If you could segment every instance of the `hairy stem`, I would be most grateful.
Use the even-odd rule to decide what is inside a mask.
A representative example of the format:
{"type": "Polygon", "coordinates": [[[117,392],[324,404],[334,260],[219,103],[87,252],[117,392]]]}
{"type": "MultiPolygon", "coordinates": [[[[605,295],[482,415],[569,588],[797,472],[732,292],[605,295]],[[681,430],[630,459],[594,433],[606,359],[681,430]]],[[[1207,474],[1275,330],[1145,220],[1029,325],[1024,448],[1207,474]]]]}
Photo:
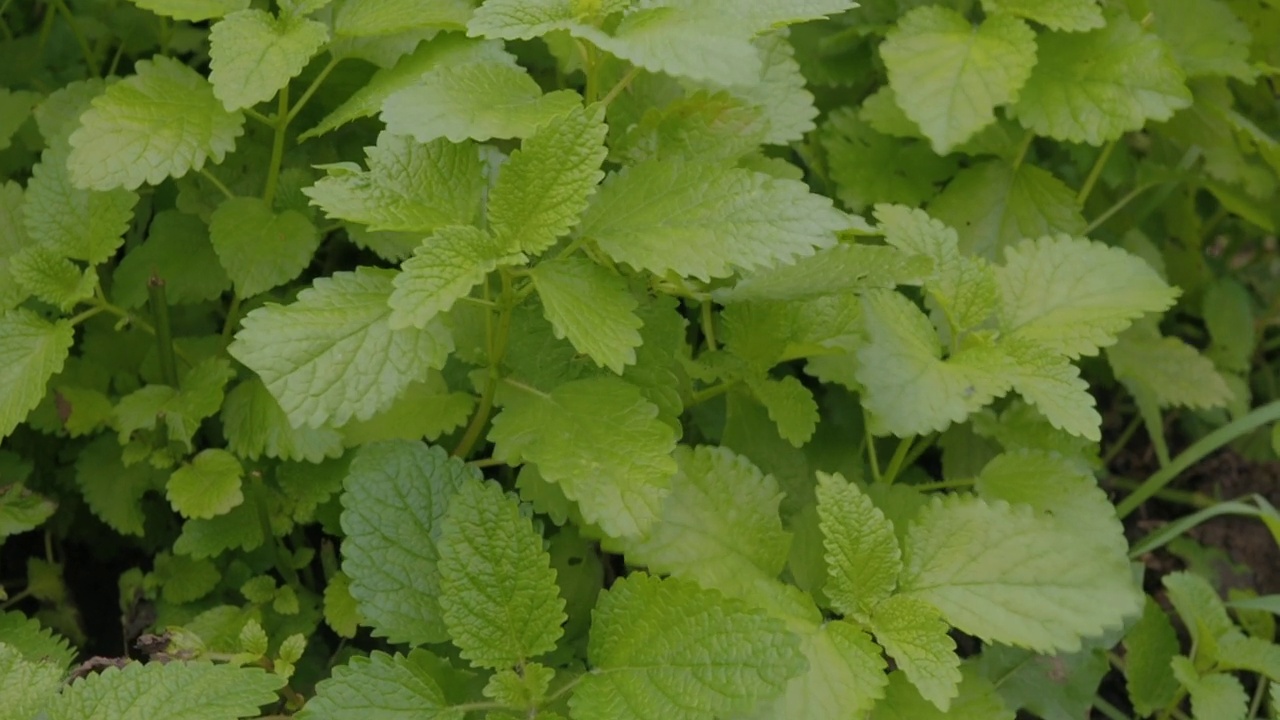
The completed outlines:
{"type": "Polygon", "coordinates": [[[479,403],[463,436],[451,454],[455,457],[464,458],[472,451],[480,439],[487,425],[492,409],[498,383],[502,380],[501,373],[501,364],[506,352],[514,308],[516,304],[516,294],[513,287],[512,276],[507,270],[501,269],[499,273],[503,287],[501,294],[497,300],[498,314],[496,325],[492,322],[486,322],[488,353],[488,375],[479,403]]]}
{"type": "Polygon", "coordinates": [[[169,312],[166,295],[166,282],[161,278],[153,274],[148,280],[147,287],[152,316],[155,323],[158,358],[162,377],[167,384],[175,388],[179,388],[179,381],[173,343],[169,312]]]}
{"type": "Polygon", "coordinates": [[[1083,207],[1100,177],[1105,166],[1118,142],[1114,140],[1106,144],[1096,160],[1078,194],[1076,200],[1078,206],[1083,207]]]}
{"type": "Polygon", "coordinates": [[[289,121],[289,110],[288,85],[279,92],[278,109],[275,118],[272,151],[267,177],[263,194],[263,200],[269,208],[273,205],[283,158],[284,143],[289,121]]]}

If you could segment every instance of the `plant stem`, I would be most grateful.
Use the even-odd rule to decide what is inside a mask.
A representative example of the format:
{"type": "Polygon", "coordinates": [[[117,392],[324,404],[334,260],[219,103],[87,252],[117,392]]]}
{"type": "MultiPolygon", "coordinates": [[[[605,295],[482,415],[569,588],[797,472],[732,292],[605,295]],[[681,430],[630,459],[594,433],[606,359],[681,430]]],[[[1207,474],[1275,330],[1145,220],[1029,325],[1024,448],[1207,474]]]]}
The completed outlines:
{"type": "Polygon", "coordinates": [[[30,588],[24,588],[24,590],[15,593],[9,596],[9,598],[2,603],[0,603],[0,611],[4,611],[16,605],[32,595],[30,588]]]}
{"type": "Polygon", "coordinates": [[[488,375],[479,403],[463,436],[451,454],[455,457],[464,458],[471,452],[483,433],[491,413],[498,383],[502,380],[501,373],[501,364],[506,352],[513,312],[516,302],[511,273],[501,268],[499,272],[503,287],[502,291],[497,301],[499,314],[495,329],[493,322],[486,322],[489,361],[488,366],[488,375]]]}
{"type": "Polygon", "coordinates": [[[174,388],[178,388],[179,384],[166,292],[165,280],[153,274],[148,280],[147,286],[150,306],[155,324],[159,364],[164,382],[174,388]]]}
{"type": "Polygon", "coordinates": [[[230,343],[231,338],[239,319],[239,312],[241,304],[241,298],[238,293],[234,292],[227,310],[227,313],[221,333],[221,347],[226,348],[230,343]]]}
{"type": "Polygon", "coordinates": [[[1118,141],[1113,140],[1106,144],[1096,160],[1077,195],[1076,204],[1082,208],[1087,200],[1101,175],[1105,166],[1116,146],[1118,141]]]}
{"type": "MultiPolygon", "coordinates": [[[[1201,494],[1165,488],[1155,493],[1154,497],[1167,502],[1183,505],[1199,509],[1210,507],[1215,504],[1213,500],[1207,496],[1201,494]]],[[[1125,477],[1112,476],[1107,479],[1117,487],[1129,490],[1135,490],[1142,486],[1141,482],[1125,477]]]]}
{"type": "Polygon", "coordinates": [[[873,479],[876,483],[880,483],[882,478],[875,446],[875,439],[872,435],[870,430],[869,425],[866,421],[866,412],[864,408],[863,412],[864,440],[867,451],[869,463],[873,479]]]}
{"type": "Polygon", "coordinates": [[[701,304],[701,325],[708,349],[713,352],[717,350],[718,346],[714,326],[714,320],[712,302],[708,299],[704,299],[701,304]]]}
{"type": "Polygon", "coordinates": [[[1104,715],[1111,720],[1130,720],[1132,719],[1100,696],[1095,696],[1093,700],[1093,706],[1104,715]]]}
{"type": "Polygon", "coordinates": [[[738,384],[738,381],[728,381],[693,393],[690,402],[686,408],[695,406],[726,393],[738,384]]]}
{"type": "Polygon", "coordinates": [[[1120,435],[1108,450],[1101,461],[1103,467],[1108,467],[1128,443],[1142,423],[1142,419],[1141,414],[1136,414],[1123,430],[1120,435]]]}
{"type": "Polygon", "coordinates": [[[641,72],[641,67],[632,67],[606,94],[600,101],[606,107],[610,105],[630,84],[641,72]]]}
{"type": "Polygon", "coordinates": [[[272,207],[277,189],[279,175],[282,163],[285,137],[289,121],[289,112],[288,84],[279,92],[277,113],[275,117],[272,153],[263,195],[263,199],[268,208],[272,207]]]}
{"type": "Polygon", "coordinates": [[[89,309],[82,312],[74,316],[68,320],[69,324],[75,326],[105,311],[105,308],[98,306],[94,306],[89,309]]]}
{"type": "Polygon", "coordinates": [[[1090,234],[1135,199],[1140,194],[1158,185],[1160,183],[1149,183],[1136,187],[1089,223],[1083,234],[1088,235],[1090,234]]]}
{"type": "Polygon", "coordinates": [[[294,120],[298,114],[308,102],[324,81],[337,65],[341,62],[341,58],[332,56],[326,65],[318,74],[304,91],[286,117],[285,122],[286,126],[294,120]]]}
{"type": "Polygon", "coordinates": [[[199,171],[201,175],[213,185],[223,194],[226,199],[233,199],[235,196],[226,185],[208,170],[202,167],[199,171]]]}
{"type": "Polygon", "coordinates": [[[891,459],[888,467],[881,478],[881,481],[886,484],[892,484],[903,467],[906,458],[915,440],[915,436],[909,436],[909,437],[901,439],[891,459]]]}
{"type": "Polygon", "coordinates": [[[971,478],[966,479],[956,479],[915,484],[910,486],[920,492],[948,489],[970,487],[975,484],[975,480],[971,478]]]}
{"type": "Polygon", "coordinates": [[[1015,171],[1018,169],[1024,160],[1036,136],[1033,131],[1028,130],[1024,136],[1020,144],[1012,166],[1015,171]]]}
{"type": "Polygon", "coordinates": [[[81,50],[89,75],[97,78],[98,72],[94,56],[86,38],[81,31],[72,13],[66,4],[65,0],[52,0],[52,4],[56,11],[62,14],[81,50]]]}
{"type": "Polygon", "coordinates": [[[1246,415],[1208,434],[1182,452],[1168,464],[1153,474],[1132,493],[1116,506],[1117,515],[1121,520],[1175,479],[1184,471],[1208,455],[1236,439],[1268,423],[1280,420],[1280,399],[1255,409],[1246,415]]]}

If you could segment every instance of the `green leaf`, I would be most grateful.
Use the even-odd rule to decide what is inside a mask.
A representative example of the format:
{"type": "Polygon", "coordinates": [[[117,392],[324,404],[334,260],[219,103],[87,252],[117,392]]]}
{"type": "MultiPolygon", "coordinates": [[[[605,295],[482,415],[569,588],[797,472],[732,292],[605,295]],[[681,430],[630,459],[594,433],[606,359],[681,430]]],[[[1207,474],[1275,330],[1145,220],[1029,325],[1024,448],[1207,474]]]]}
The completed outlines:
{"type": "Polygon", "coordinates": [[[801,635],[802,649],[810,669],[789,681],[784,695],[752,718],[824,720],[846,720],[870,709],[883,695],[887,677],[881,649],[869,636],[855,625],[844,621],[831,621],[818,626],[813,632],[801,635]]]}
{"type": "Polygon", "coordinates": [[[0,312],[10,310],[29,296],[12,275],[11,267],[14,256],[34,244],[26,232],[23,215],[24,193],[22,186],[10,180],[0,184],[0,312]]]}
{"type": "Polygon", "coordinates": [[[206,449],[197,454],[190,463],[182,466],[170,477],[167,487],[167,497],[175,510],[187,518],[210,518],[224,514],[243,502],[244,497],[241,491],[241,482],[244,471],[238,459],[226,450],[206,449]]]}
{"type": "Polygon", "coordinates": [[[961,252],[996,260],[1003,250],[1021,240],[1062,233],[1079,236],[1085,232],[1087,226],[1076,200],[1076,194],[1061,181],[1045,170],[1026,162],[1014,168],[1004,160],[991,160],[963,169],[929,205],[929,214],[957,230],[961,252]]]}
{"type": "Polygon", "coordinates": [[[413,257],[403,263],[402,270],[394,279],[394,289],[387,301],[391,309],[389,324],[393,331],[409,327],[426,328],[436,316],[449,310],[457,300],[465,297],[497,267],[516,264],[525,261],[524,255],[510,252],[505,245],[485,231],[469,225],[456,225],[439,228],[418,247],[413,257]]]}
{"type": "Polygon", "coordinates": [[[316,694],[298,715],[299,720],[355,720],[372,717],[388,720],[462,720],[466,714],[465,710],[448,708],[444,693],[434,673],[436,660],[424,650],[414,650],[407,657],[375,651],[368,657],[354,657],[347,664],[335,666],[331,677],[316,685],[316,694]]]}
{"type": "Polygon", "coordinates": [[[943,361],[940,341],[928,318],[907,298],[896,292],[880,290],[863,294],[863,322],[868,342],[857,350],[856,378],[866,388],[861,403],[873,413],[873,426],[877,433],[890,433],[903,437],[944,430],[953,423],[962,422],[971,414],[1007,392],[1010,381],[999,372],[998,356],[988,347],[975,343],[943,361]]]}
{"type": "Polygon", "coordinates": [[[312,57],[329,39],[328,29],[323,23],[299,17],[276,18],[266,11],[249,9],[232,13],[213,25],[209,34],[211,59],[209,77],[215,95],[229,111],[247,108],[271,99],[303,70],[312,57]]]}
{"type": "Polygon", "coordinates": [[[942,619],[937,609],[925,602],[907,595],[895,595],[876,606],[870,619],[870,626],[876,638],[909,681],[923,697],[944,713],[948,711],[957,695],[962,678],[955,643],[948,633],[950,628],[942,619]]]}
{"type": "Polygon", "coordinates": [[[1079,369],[1051,347],[1013,338],[1005,341],[998,346],[1012,362],[1004,371],[1014,388],[1046,418],[1053,427],[1093,442],[1100,441],[1102,419],[1096,408],[1096,402],[1089,390],[1088,383],[1081,379],[1079,369]]]}
{"type": "Polygon", "coordinates": [[[138,200],[138,193],[118,188],[103,192],[80,189],[74,186],[67,165],[68,150],[63,146],[56,146],[45,151],[40,162],[33,167],[22,207],[24,224],[30,239],[57,255],[85,261],[92,265],[100,264],[113,256],[120,245],[133,217],[133,209],[138,200]]]}
{"type": "Polygon", "coordinates": [[[129,0],[139,7],[173,19],[197,22],[217,18],[247,8],[252,0],[129,0]]]}
{"type": "Polygon", "coordinates": [[[599,2],[578,2],[562,0],[487,0],[476,12],[468,24],[469,34],[511,40],[522,39],[526,40],[558,30],[573,30],[587,27],[594,18],[602,18],[625,9],[632,4],[631,0],[603,0],[599,2]]]}
{"type": "Polygon", "coordinates": [[[231,281],[223,270],[209,238],[209,229],[199,218],[172,210],[165,210],[156,214],[151,220],[146,241],[130,250],[116,267],[112,277],[111,294],[116,303],[127,308],[141,307],[148,300],[147,285],[152,276],[165,280],[167,302],[173,305],[188,304],[217,299],[225,291],[231,288],[231,281]]]}
{"type": "Polygon", "coordinates": [[[671,456],[676,440],[673,429],[657,418],[658,410],[636,387],[616,378],[602,377],[564,383],[547,394],[529,388],[515,389],[505,393],[503,410],[494,420],[488,439],[495,443],[494,457],[511,465],[526,461],[536,463],[544,478],[561,486],[566,496],[577,502],[586,521],[598,525],[613,537],[632,537],[644,533],[658,517],[677,465],[671,456]]]}
{"type": "Polygon", "coordinates": [[[586,110],[575,106],[564,116],[551,119],[525,140],[502,167],[489,198],[488,217],[490,228],[504,245],[534,255],[546,250],[575,225],[604,174],[600,168],[607,154],[604,142],[607,133],[602,105],[586,110]]]}
{"type": "Polygon", "coordinates": [[[354,638],[363,620],[359,613],[357,602],[350,592],[350,578],[344,573],[339,571],[329,578],[324,590],[323,603],[325,621],[333,631],[341,637],[349,639],[354,638]]]}
{"type": "Polygon", "coordinates": [[[197,560],[186,556],[161,553],[155,557],[153,577],[156,582],[160,584],[162,598],[165,602],[178,604],[191,602],[207,596],[222,581],[222,575],[217,566],[208,560],[197,560]]]}
{"type": "Polygon", "coordinates": [[[571,256],[539,263],[531,272],[547,318],[551,323],[557,338],[567,338],[577,350],[589,356],[600,366],[621,374],[625,366],[636,363],[636,349],[643,342],[639,330],[643,323],[635,313],[638,303],[623,277],[581,256],[571,256]]]}
{"type": "Polygon", "coordinates": [[[826,152],[830,174],[836,185],[835,194],[849,209],[859,212],[876,203],[902,203],[915,207],[935,195],[938,184],[950,179],[957,169],[956,160],[936,155],[926,142],[912,139],[900,140],[879,132],[859,118],[852,108],[841,108],[832,113],[820,130],[821,143],[826,152]],[[910,172],[884,172],[883,168],[911,168],[910,172]]]}
{"type": "MultiPolygon", "coordinates": [[[[56,511],[57,503],[39,494],[32,492],[24,487],[20,481],[0,486],[0,543],[6,537],[29,531],[43,524],[56,511]]],[[[4,637],[0,635],[0,642],[4,637]]]]}
{"type": "Polygon", "coordinates": [[[319,232],[306,216],[294,209],[276,213],[260,198],[238,197],[222,202],[212,214],[209,231],[214,250],[241,297],[250,297],[295,279],[309,264],[320,242],[319,232]]]}
{"type": "Polygon", "coordinates": [[[0,315],[0,386],[5,389],[0,395],[0,438],[7,437],[45,395],[46,385],[50,377],[61,371],[73,342],[74,327],[64,319],[52,324],[29,310],[17,309],[0,315]]]}
{"type": "Polygon", "coordinates": [[[419,44],[416,50],[400,58],[393,67],[380,69],[362,86],[354,90],[345,100],[314,127],[298,136],[300,141],[329,132],[345,124],[364,117],[371,117],[378,113],[387,97],[400,90],[414,85],[422,75],[436,66],[468,63],[490,59],[494,60],[511,59],[497,42],[471,39],[456,33],[443,33],[419,44]]]}
{"type": "Polygon", "coordinates": [[[263,514],[270,512],[267,503],[274,500],[261,485],[250,484],[242,487],[246,500],[227,513],[209,519],[197,518],[187,520],[179,537],[174,543],[173,551],[178,554],[187,555],[197,559],[215,557],[230,549],[250,551],[260,548],[268,537],[264,534],[272,528],[264,528],[263,514]]]}
{"type": "Polygon", "coordinates": [[[383,102],[382,117],[390,133],[412,136],[425,143],[442,137],[458,144],[468,138],[481,141],[497,138],[529,137],[542,125],[580,105],[581,97],[574,91],[560,90],[545,94],[524,68],[508,62],[481,61],[458,65],[440,65],[425,73],[415,85],[393,93],[383,102]]]}
{"type": "Polygon", "coordinates": [[[768,127],[760,107],[747,107],[744,101],[725,92],[700,91],[673,101],[660,108],[649,108],[638,121],[610,144],[610,155],[624,165],[635,165],[645,160],[679,157],[691,160],[714,160],[731,163],[756,150],[763,141],[768,127]]]}
{"type": "Polygon", "coordinates": [[[1036,62],[1035,33],[1021,20],[1008,15],[992,15],[976,28],[961,13],[939,6],[928,6],[907,12],[886,36],[880,48],[897,101],[908,117],[917,123],[939,154],[945,154],[995,120],[994,108],[1014,101],[1036,62]]]}
{"type": "Polygon", "coordinates": [[[391,311],[387,303],[393,289],[391,271],[362,268],[353,273],[341,273],[316,280],[313,286],[302,291],[295,302],[286,306],[270,304],[246,315],[242,329],[228,349],[231,355],[259,374],[294,426],[340,426],[351,418],[367,419],[390,406],[412,381],[424,378],[428,370],[440,368],[453,348],[450,333],[437,321],[423,330],[412,328],[392,330],[387,322],[391,311]]]}
{"type": "Polygon", "coordinates": [[[647,567],[650,572],[668,574],[697,582],[701,587],[718,590],[732,597],[750,599],[759,580],[777,578],[786,563],[791,535],[783,529],[778,509],[782,494],[775,478],[765,474],[744,457],[722,447],[702,446],[694,448],[678,446],[674,455],[680,469],[671,480],[670,491],[662,505],[660,516],[643,537],[623,544],[628,563],[647,567]]]}
{"type": "Polygon", "coordinates": [[[1105,20],[1101,8],[1095,0],[982,0],[983,9],[989,14],[1003,13],[1020,17],[1042,24],[1052,30],[1071,32],[1078,32],[1097,29],[1105,26],[1105,20]]]}
{"type": "Polygon", "coordinates": [[[1154,322],[1137,324],[1119,336],[1118,341],[1106,350],[1106,356],[1117,378],[1127,385],[1138,386],[1161,407],[1181,406],[1196,409],[1206,409],[1225,406],[1233,397],[1232,391],[1209,359],[1198,350],[1179,338],[1162,336],[1154,322]]]}
{"type": "Polygon", "coordinates": [[[110,86],[92,101],[92,108],[81,117],[81,127],[70,135],[71,152],[67,162],[75,186],[97,190],[109,190],[122,187],[131,191],[144,183],[156,185],[168,177],[181,177],[189,171],[202,169],[207,159],[220,164],[243,131],[244,116],[239,112],[228,112],[214,96],[211,84],[196,72],[170,57],[157,56],[135,63],[136,74],[110,86]]]}
{"type": "Polygon", "coordinates": [[[146,463],[136,463],[126,467],[122,464],[120,443],[109,435],[99,435],[82,450],[77,459],[75,480],[91,512],[118,533],[140,537],[144,535],[145,514],[141,502],[147,492],[164,488],[165,474],[146,463]]]}
{"type": "Polygon", "coordinates": [[[1257,73],[1249,62],[1251,38],[1249,29],[1229,6],[1216,0],[1150,0],[1149,7],[1154,19],[1154,30],[1169,46],[1182,69],[1189,78],[1204,76],[1228,76],[1250,83],[1257,73]]]}
{"type": "Polygon", "coordinates": [[[484,172],[479,152],[472,143],[453,144],[442,140],[419,144],[410,137],[379,133],[376,147],[366,148],[368,171],[346,164],[326,166],[329,176],[302,190],[327,216],[367,225],[374,231],[399,231],[428,234],[444,226],[472,224],[477,219],[485,187],[484,172]]]}
{"type": "MultiPolygon", "coordinates": [[[[507,706],[533,708],[543,704],[544,699],[555,674],[555,670],[536,663],[527,663],[522,665],[519,672],[513,669],[503,669],[493,675],[483,690],[484,695],[507,706]]],[[[539,716],[545,715],[539,711],[539,716]]]]}
{"type": "Polygon", "coordinates": [[[902,592],[939,608],[944,619],[958,629],[984,639],[1039,651],[1078,650],[1082,639],[1120,626],[1125,617],[1138,613],[1141,597],[1133,582],[1125,554],[1116,552],[1112,540],[1076,535],[1049,518],[1038,516],[1029,509],[970,498],[955,497],[927,506],[910,528],[904,548],[906,567],[900,582],[902,592]]]}
{"type": "Polygon", "coordinates": [[[796,447],[803,447],[814,434],[819,418],[819,409],[811,391],[792,375],[778,379],[749,376],[745,381],[752,393],[766,408],[770,418],[778,427],[779,435],[796,447]]]}
{"type": "Polygon", "coordinates": [[[1076,720],[1089,716],[1102,681],[1111,668],[1104,651],[1089,648],[1073,654],[1039,655],[1025,650],[994,645],[985,647],[976,663],[982,677],[997,679],[999,694],[1010,709],[1024,709],[1044,720],[1076,720]]]}
{"type": "Polygon", "coordinates": [[[1257,341],[1254,329],[1255,320],[1252,299],[1247,289],[1238,281],[1229,277],[1220,277],[1205,289],[1202,305],[1202,316],[1211,338],[1211,345],[1207,352],[1217,366],[1232,372],[1247,372],[1251,365],[1257,341]]]}
{"type": "Polygon", "coordinates": [[[116,407],[114,422],[122,446],[127,444],[135,430],[156,430],[163,420],[169,439],[191,450],[191,441],[198,429],[202,420],[215,414],[221,406],[224,398],[223,388],[234,374],[227,359],[212,357],[199,363],[181,378],[180,391],[166,385],[148,385],[121,399],[116,407]]]}
{"type": "Polygon", "coordinates": [[[1006,265],[996,271],[1002,297],[1001,330],[1009,335],[1044,345],[1072,358],[1095,354],[1099,348],[1115,343],[1118,334],[1144,313],[1163,311],[1172,305],[1179,291],[1168,286],[1143,260],[1120,249],[1078,238],[1060,235],[1025,241],[1005,250],[1006,265]]]}
{"type": "Polygon", "coordinates": [[[159,720],[176,717],[192,720],[223,720],[258,715],[260,706],[275,702],[277,698],[275,691],[284,684],[284,679],[255,667],[237,667],[232,665],[177,661],[166,663],[129,663],[123,669],[112,667],[78,680],[64,690],[48,709],[50,720],[79,720],[90,717],[100,720],[159,720]]]}
{"type": "Polygon", "coordinates": [[[889,676],[884,700],[877,704],[870,720],[1015,720],[1015,712],[1006,706],[992,681],[977,674],[971,664],[962,668],[963,677],[958,694],[946,712],[940,710],[917,692],[902,672],[893,672],[889,676]]]}
{"type": "Polygon", "coordinates": [[[1172,659],[1172,669],[1178,680],[1190,694],[1192,715],[1196,718],[1213,718],[1217,720],[1244,720],[1248,716],[1249,697],[1240,681],[1233,676],[1223,673],[1209,673],[1201,675],[1189,658],[1179,655],[1172,659]]]}
{"type": "Polygon", "coordinates": [[[1131,20],[1117,15],[1104,28],[1084,33],[1047,32],[1038,36],[1038,60],[1012,111],[1024,126],[1042,136],[1097,145],[1120,138],[1125,132],[1141,129],[1149,120],[1166,121],[1175,111],[1189,106],[1192,99],[1181,70],[1166,45],[1131,20]]]}
{"type": "Polygon", "coordinates": [[[797,639],[782,622],[720,594],[677,579],[660,580],[638,572],[618,581],[601,598],[595,611],[587,657],[594,671],[584,676],[569,702],[574,718],[614,718],[618,720],[645,720],[658,717],[674,720],[708,720],[747,709],[755,702],[781,694],[787,681],[806,667],[797,639]]]}
{"type": "Polygon", "coordinates": [[[819,472],[816,490],[817,508],[829,580],[824,587],[824,592],[835,609],[845,615],[864,620],[872,614],[875,607],[887,599],[895,588],[902,565],[901,551],[891,522],[856,485],[848,482],[839,474],[831,475],[819,472]]]}
{"type": "Polygon", "coordinates": [[[465,482],[450,501],[439,535],[440,608],[451,639],[474,666],[497,668],[517,666],[554,649],[566,617],[549,554],[542,548],[542,538],[527,517],[522,516],[518,502],[492,482],[465,482]]]}
{"type": "Polygon", "coordinates": [[[15,650],[26,660],[33,663],[49,664],[60,670],[70,667],[76,658],[76,653],[69,645],[66,639],[41,625],[37,620],[17,611],[0,611],[0,642],[15,650]]]}
{"type": "Polygon", "coordinates": [[[1277,681],[1280,676],[1280,646],[1268,639],[1247,636],[1238,631],[1232,631],[1227,633],[1218,640],[1218,668],[1222,670],[1244,671],[1258,674],[1272,681],[1277,681]]]}
{"type": "Polygon", "coordinates": [[[750,84],[731,87],[728,91],[757,116],[764,132],[757,144],[783,145],[803,139],[806,134],[815,128],[814,120],[818,115],[813,96],[806,87],[806,81],[794,56],[795,52],[786,32],[772,32],[756,39],[753,43],[759,55],[762,68],[761,76],[750,84]]]}
{"type": "Polygon", "coordinates": [[[336,34],[352,37],[384,36],[418,30],[448,29],[457,30],[463,29],[472,12],[473,4],[467,0],[435,0],[425,3],[420,0],[346,0],[338,5],[334,12],[334,26],[336,34]]]}
{"type": "Polygon", "coordinates": [[[67,311],[93,295],[96,279],[96,273],[80,267],[70,260],[43,246],[33,246],[14,256],[9,267],[10,273],[25,292],[61,309],[67,311]]]}
{"type": "Polygon", "coordinates": [[[56,699],[63,680],[63,670],[54,664],[29,660],[0,636],[0,675],[6,680],[0,687],[0,705],[5,708],[6,717],[21,720],[44,716],[43,712],[52,700],[56,699]]]}
{"type": "Polygon", "coordinates": [[[358,603],[360,614],[381,638],[415,644],[445,641],[448,637],[440,606],[441,580],[438,565],[441,525],[451,498],[468,479],[480,480],[480,472],[447,455],[443,449],[416,442],[399,441],[370,445],[361,449],[352,463],[342,498],[342,527],[347,536],[343,546],[343,570],[351,579],[350,592],[358,603]]]}
{"type": "Polygon", "coordinates": [[[1155,601],[1148,597],[1145,603],[1142,616],[1125,636],[1125,673],[1127,693],[1136,711],[1143,716],[1149,716],[1173,702],[1180,686],[1171,668],[1171,662],[1179,649],[1178,637],[1168,617],[1155,601]]]}
{"type": "Polygon", "coordinates": [[[931,272],[933,262],[927,256],[908,254],[890,246],[842,243],[790,264],[747,276],[731,288],[718,289],[712,294],[716,300],[725,303],[749,301],[775,301],[808,299],[825,295],[847,294],[873,289],[891,289],[901,284],[917,283],[931,272]]]}
{"type": "Polygon", "coordinates": [[[1186,626],[1193,642],[1212,643],[1235,628],[1218,593],[1206,579],[1189,572],[1173,572],[1161,578],[1169,600],[1186,626]]]}
{"type": "Polygon", "coordinates": [[[351,421],[341,427],[342,441],[348,448],[387,439],[433,440],[465,424],[471,415],[476,403],[476,397],[466,392],[450,392],[439,372],[433,371],[425,382],[414,382],[406,390],[387,410],[366,421],[351,421]]]}
{"type": "Polygon", "coordinates": [[[27,91],[11,91],[7,88],[0,88],[0,150],[8,149],[14,136],[32,115],[32,110],[42,100],[41,95],[27,91]]]}
{"type": "Polygon", "coordinates": [[[342,434],[328,428],[291,427],[287,416],[259,378],[254,377],[244,382],[228,393],[222,408],[221,418],[229,449],[237,455],[252,460],[263,457],[319,463],[326,457],[338,457],[342,452],[342,434]]]}
{"type": "Polygon", "coordinates": [[[606,180],[588,210],[578,233],[591,239],[616,260],[661,275],[672,272],[705,280],[732,275],[735,269],[752,270],[784,264],[835,244],[835,233],[850,226],[846,215],[834,209],[826,198],[810,193],[804,183],[773,178],[764,174],[716,165],[668,159],[628,167],[606,180]]]}

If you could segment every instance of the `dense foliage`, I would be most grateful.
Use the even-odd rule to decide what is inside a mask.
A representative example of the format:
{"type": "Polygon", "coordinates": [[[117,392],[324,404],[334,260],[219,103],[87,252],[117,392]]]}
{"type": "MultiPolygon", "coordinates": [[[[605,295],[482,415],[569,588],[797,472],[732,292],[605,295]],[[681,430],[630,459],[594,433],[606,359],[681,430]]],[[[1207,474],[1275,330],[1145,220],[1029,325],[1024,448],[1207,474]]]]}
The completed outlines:
{"type": "Polygon", "coordinates": [[[1162,522],[1124,525],[1133,511],[1191,496],[1171,486],[1195,462],[1224,447],[1255,463],[1277,459],[1280,145],[1280,2],[1254,0],[679,0],[22,0],[0,3],[0,706],[14,720],[229,720],[240,717],[601,720],[990,720],[1154,717],[1241,720],[1280,712],[1278,598],[1228,590],[1192,556],[1182,569],[1144,562],[1204,520],[1228,514],[1280,531],[1280,515],[1262,496],[1219,502],[1200,493],[1162,522]],[[1116,477],[1113,461],[1144,436],[1153,454],[1144,479],[1116,477]]]}

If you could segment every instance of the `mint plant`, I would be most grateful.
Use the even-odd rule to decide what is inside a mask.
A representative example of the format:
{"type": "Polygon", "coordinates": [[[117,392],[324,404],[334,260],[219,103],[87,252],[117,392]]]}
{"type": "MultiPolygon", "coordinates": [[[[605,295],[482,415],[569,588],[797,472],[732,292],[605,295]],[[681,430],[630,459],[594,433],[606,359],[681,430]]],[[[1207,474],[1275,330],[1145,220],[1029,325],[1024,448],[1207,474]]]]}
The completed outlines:
{"type": "MultiPolygon", "coordinates": [[[[1280,25],[1280,9],[1254,3],[1195,0],[1196,14],[1165,1],[999,0],[939,3],[739,0],[60,0],[0,8],[0,57],[30,51],[34,70],[0,64],[0,567],[0,706],[22,719],[193,717],[702,720],[1083,717],[1093,707],[1120,714],[1098,690],[1113,663],[1137,717],[1256,718],[1280,669],[1265,597],[1234,621],[1206,579],[1180,572],[1161,581],[1188,634],[1186,648],[1135,567],[1123,518],[1202,455],[1280,418],[1276,402],[1250,411],[1262,328],[1280,306],[1257,307],[1266,274],[1216,277],[1207,257],[1217,231],[1274,232],[1278,118],[1265,84],[1280,62],[1264,38],[1280,25]],[[78,572],[95,546],[117,585],[123,639],[90,634],[78,572]],[[1097,476],[1142,425],[1163,467],[1116,506],[1097,476]],[[1163,433],[1167,413],[1215,430],[1175,459],[1163,433]],[[1119,396],[1128,429],[1105,426],[1119,396]]],[[[1261,503],[1248,513],[1280,523],[1261,503]]]]}

